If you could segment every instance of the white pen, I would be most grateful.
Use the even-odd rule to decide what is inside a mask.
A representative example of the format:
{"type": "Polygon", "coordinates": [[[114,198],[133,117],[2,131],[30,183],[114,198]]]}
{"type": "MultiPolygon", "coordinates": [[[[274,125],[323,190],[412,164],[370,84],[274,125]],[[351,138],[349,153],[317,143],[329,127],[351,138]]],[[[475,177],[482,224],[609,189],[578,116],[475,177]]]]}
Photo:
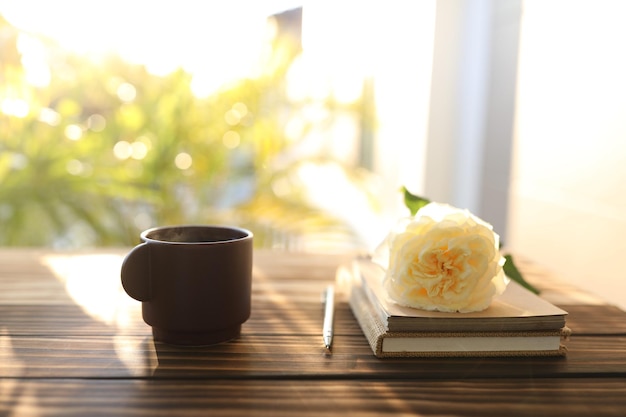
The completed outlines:
{"type": "Polygon", "coordinates": [[[326,290],[325,295],[325,309],[323,327],[323,338],[324,344],[327,349],[331,348],[333,337],[334,304],[334,285],[329,285],[326,290]]]}

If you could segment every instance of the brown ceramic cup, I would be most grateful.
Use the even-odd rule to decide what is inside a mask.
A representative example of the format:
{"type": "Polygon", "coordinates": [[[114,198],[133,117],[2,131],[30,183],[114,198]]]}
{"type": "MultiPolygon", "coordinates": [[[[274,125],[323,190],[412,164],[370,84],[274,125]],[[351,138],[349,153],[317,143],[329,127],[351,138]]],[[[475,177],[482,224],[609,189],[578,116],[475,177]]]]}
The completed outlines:
{"type": "Polygon", "coordinates": [[[143,320],[152,327],[154,340],[170,344],[195,346],[216,344],[236,338],[240,335],[242,324],[249,318],[251,310],[251,291],[253,248],[253,236],[250,231],[234,227],[188,225],[190,226],[158,227],[144,231],[141,235],[142,243],[132,249],[124,259],[121,270],[121,280],[126,293],[142,303],[143,320]]]}

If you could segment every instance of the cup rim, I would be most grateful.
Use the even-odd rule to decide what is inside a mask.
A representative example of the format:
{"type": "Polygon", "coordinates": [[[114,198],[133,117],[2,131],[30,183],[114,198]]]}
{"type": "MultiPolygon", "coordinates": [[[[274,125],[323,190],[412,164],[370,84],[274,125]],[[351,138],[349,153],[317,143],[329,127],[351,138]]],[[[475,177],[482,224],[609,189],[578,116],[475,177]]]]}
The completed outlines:
{"type": "Polygon", "coordinates": [[[173,245],[218,245],[228,243],[233,243],[251,239],[253,238],[253,234],[250,230],[236,226],[224,225],[213,225],[209,224],[205,225],[199,224],[186,224],[180,225],[159,226],[150,228],[143,231],[140,235],[141,240],[147,243],[173,245]],[[200,240],[196,241],[181,241],[157,239],[149,236],[151,234],[157,232],[176,229],[208,229],[238,233],[240,235],[227,238],[208,241],[204,241],[200,240]]]}

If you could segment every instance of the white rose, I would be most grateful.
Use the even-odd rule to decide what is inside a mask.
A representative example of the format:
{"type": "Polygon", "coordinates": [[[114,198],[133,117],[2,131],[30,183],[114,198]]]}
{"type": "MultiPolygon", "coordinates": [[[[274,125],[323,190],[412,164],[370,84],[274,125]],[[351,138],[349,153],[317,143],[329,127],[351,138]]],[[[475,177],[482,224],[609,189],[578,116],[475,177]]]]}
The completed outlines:
{"type": "Polygon", "coordinates": [[[400,224],[398,229],[390,234],[387,240],[389,258],[384,284],[386,290],[391,299],[397,303],[408,307],[449,312],[467,312],[483,310],[489,306],[494,296],[502,294],[508,282],[502,268],[505,260],[499,252],[499,236],[493,232],[492,226],[467,211],[443,204],[430,203],[418,211],[416,215],[400,224]]]}

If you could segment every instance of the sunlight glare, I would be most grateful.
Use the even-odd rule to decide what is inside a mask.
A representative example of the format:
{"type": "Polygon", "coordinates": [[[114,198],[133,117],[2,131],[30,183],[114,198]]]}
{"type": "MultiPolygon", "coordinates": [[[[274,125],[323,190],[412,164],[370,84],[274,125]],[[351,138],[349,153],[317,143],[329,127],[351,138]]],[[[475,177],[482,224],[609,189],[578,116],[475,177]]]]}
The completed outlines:
{"type": "MultiPolygon", "coordinates": [[[[147,369],[154,369],[157,365],[156,353],[150,338],[148,343],[144,337],[137,337],[135,326],[141,322],[141,303],[128,296],[123,289],[119,276],[124,255],[103,253],[87,255],[67,255],[57,254],[44,256],[41,261],[65,287],[67,293],[76,305],[92,318],[114,329],[113,342],[116,356],[128,367],[129,372],[141,374],[147,369]]],[[[0,339],[0,353],[14,361],[10,341],[0,339]]],[[[14,367],[22,366],[18,359],[14,367]]]]}
{"type": "Polygon", "coordinates": [[[38,39],[33,36],[22,33],[18,36],[17,44],[17,48],[22,57],[21,60],[24,69],[26,80],[29,84],[35,87],[44,87],[48,86],[51,80],[51,73],[47,61],[47,52],[43,43],[38,39]]]}
{"type": "MultiPolygon", "coordinates": [[[[193,0],[137,0],[133,1],[111,0],[98,4],[95,11],[93,3],[76,0],[58,0],[53,2],[42,0],[0,1],[0,13],[10,22],[22,30],[50,37],[72,52],[90,56],[95,59],[113,51],[130,63],[143,64],[152,74],[164,76],[181,67],[193,75],[192,90],[201,96],[206,96],[227,82],[249,76],[258,70],[258,63],[267,42],[267,17],[303,3],[295,0],[266,0],[262,2],[251,0],[242,0],[234,2],[200,2],[193,0]]],[[[34,72],[38,77],[36,82],[45,82],[45,74],[34,72]]]]}
{"type": "Polygon", "coordinates": [[[64,284],[67,292],[74,302],[79,306],[90,316],[108,325],[116,325],[129,322],[124,316],[129,314],[128,307],[135,301],[127,297],[122,288],[119,273],[123,257],[119,255],[107,254],[95,255],[48,255],[43,258],[43,263],[51,269],[57,279],[64,284]]]}
{"type": "MultiPolygon", "coordinates": [[[[14,372],[22,374],[27,365],[25,356],[17,352],[13,345],[13,339],[11,335],[11,328],[4,325],[0,327],[0,356],[5,364],[10,364],[10,365],[14,372]]],[[[1,392],[3,401],[6,405],[5,398],[11,398],[12,392],[14,389],[17,398],[18,393],[25,389],[18,386],[21,385],[17,379],[7,378],[3,378],[1,392]]],[[[14,411],[20,408],[21,404],[17,402],[13,402],[12,407],[14,411]]],[[[28,397],[31,407],[33,402],[31,397],[23,394],[19,397],[28,397]]],[[[33,411],[30,407],[28,410],[21,410],[29,413],[33,411]]],[[[26,415],[24,414],[17,414],[17,412],[13,415],[26,415]]]]}
{"type": "MultiPolygon", "coordinates": [[[[313,204],[330,212],[343,219],[348,223],[356,227],[364,241],[381,241],[385,234],[383,224],[379,222],[376,212],[368,198],[366,190],[356,187],[350,180],[347,174],[338,163],[323,163],[307,162],[300,165],[297,173],[298,181],[302,183],[307,192],[307,196],[313,204]],[[367,230],[356,226],[364,224],[370,225],[367,230]],[[356,206],[360,210],[353,210],[356,206]]],[[[284,183],[274,183],[273,192],[283,192],[288,185],[284,183]]]]}
{"type": "Polygon", "coordinates": [[[29,104],[26,100],[20,99],[4,98],[0,103],[0,111],[5,114],[11,116],[22,118],[26,117],[29,114],[30,108],[29,104]]]}
{"type": "Polygon", "coordinates": [[[382,9],[389,7],[378,2],[368,3],[360,3],[358,8],[359,18],[354,20],[355,6],[352,2],[312,2],[306,2],[306,12],[303,17],[303,53],[294,64],[288,74],[288,94],[291,99],[298,101],[310,98],[317,100],[322,100],[332,97],[341,103],[351,103],[361,96],[363,79],[375,72],[378,55],[376,49],[381,47],[379,32],[371,28],[381,26],[379,16],[382,9]]]}

